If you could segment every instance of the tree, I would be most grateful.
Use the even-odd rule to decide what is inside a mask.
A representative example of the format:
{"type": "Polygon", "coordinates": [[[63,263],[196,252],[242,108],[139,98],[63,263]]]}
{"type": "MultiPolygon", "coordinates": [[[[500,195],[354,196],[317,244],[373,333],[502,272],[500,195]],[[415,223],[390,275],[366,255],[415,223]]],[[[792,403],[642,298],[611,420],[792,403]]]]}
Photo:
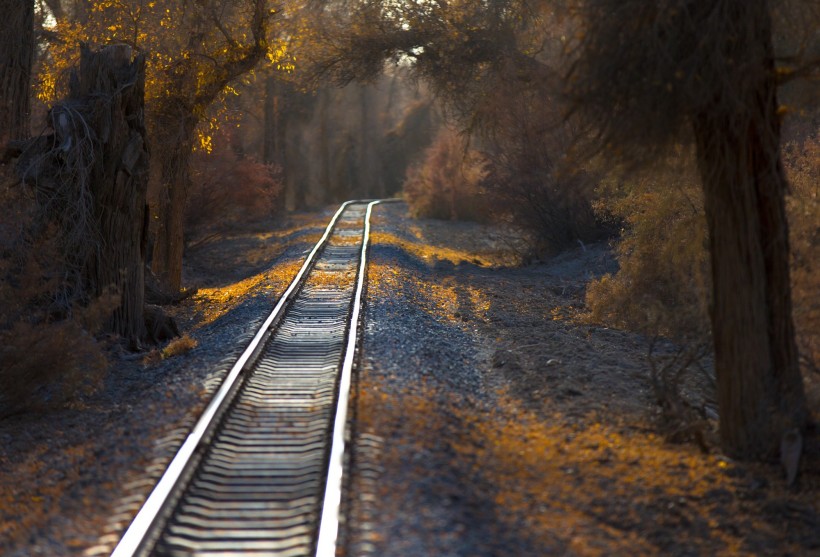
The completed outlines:
{"type": "Polygon", "coordinates": [[[231,82],[250,71],[268,54],[267,31],[270,14],[265,0],[251,0],[244,5],[250,14],[236,14],[234,21],[224,22],[213,4],[202,10],[183,15],[188,18],[188,46],[182,50],[181,56],[166,68],[166,93],[156,101],[152,116],[153,137],[158,148],[161,187],[152,265],[153,272],[172,290],[180,290],[184,239],[183,220],[190,180],[189,161],[196,139],[196,129],[205,116],[208,108],[231,82]],[[241,36],[246,34],[250,31],[250,39],[242,42],[241,36]]]}
{"type": "Polygon", "coordinates": [[[8,139],[23,139],[29,136],[30,100],[30,84],[34,55],[34,37],[33,33],[34,11],[34,0],[0,0],[0,11],[3,15],[3,20],[0,24],[0,100],[0,137],[4,136],[8,139]]]}
{"type": "Polygon", "coordinates": [[[121,42],[146,53],[146,119],[152,151],[152,175],[157,177],[157,184],[151,188],[157,205],[152,208],[154,235],[152,269],[171,291],[178,291],[181,286],[184,211],[190,182],[189,161],[194,148],[208,148],[209,135],[201,125],[211,120],[213,104],[228,92],[231,83],[252,71],[266,57],[274,63],[285,55],[280,41],[268,41],[269,22],[276,12],[270,9],[268,0],[208,0],[193,2],[179,2],[172,0],[108,0],[92,3],[80,0],[74,2],[73,19],[59,22],[56,32],[62,40],[51,43],[50,62],[44,83],[59,83],[57,77],[72,60],[74,46],[78,40],[101,44],[121,42]]]}
{"type": "Polygon", "coordinates": [[[585,123],[595,146],[614,158],[636,162],[652,159],[663,149],[690,136],[694,142],[704,196],[709,238],[713,295],[711,313],[722,445],[729,454],[742,458],[765,458],[777,453],[784,433],[804,427],[806,407],[794,336],[790,290],[788,227],[784,206],[787,185],[780,160],[780,118],[777,97],[778,69],[774,52],[771,7],[767,0],[730,0],[647,2],[640,0],[590,0],[583,3],[577,55],[568,74],[568,90],[574,106],[585,123]]]}
{"type": "Polygon", "coordinates": [[[83,45],[79,67],[72,73],[68,97],[50,109],[48,122],[54,133],[33,138],[22,152],[18,165],[22,178],[33,187],[38,208],[38,223],[42,231],[57,226],[61,256],[64,261],[63,282],[55,296],[57,309],[68,314],[77,306],[85,306],[114,290],[118,299],[108,329],[119,334],[135,348],[144,336],[144,269],[146,253],[146,193],[148,177],[148,158],[143,117],[144,109],[144,56],[132,57],[132,49],[126,45],[113,45],[96,52],[83,45]]]}
{"type": "Polygon", "coordinates": [[[418,2],[395,3],[384,0],[365,0],[356,4],[349,17],[332,10],[334,20],[327,22],[315,69],[320,75],[329,74],[340,82],[372,79],[384,70],[384,60],[409,70],[415,77],[424,79],[452,119],[479,144],[487,159],[487,189],[532,239],[532,249],[541,252],[559,250],[600,236],[601,230],[590,205],[591,182],[585,174],[565,164],[570,127],[562,121],[559,102],[560,76],[554,67],[560,58],[566,25],[548,0],[498,0],[491,2],[463,2],[438,3],[418,2]]]}

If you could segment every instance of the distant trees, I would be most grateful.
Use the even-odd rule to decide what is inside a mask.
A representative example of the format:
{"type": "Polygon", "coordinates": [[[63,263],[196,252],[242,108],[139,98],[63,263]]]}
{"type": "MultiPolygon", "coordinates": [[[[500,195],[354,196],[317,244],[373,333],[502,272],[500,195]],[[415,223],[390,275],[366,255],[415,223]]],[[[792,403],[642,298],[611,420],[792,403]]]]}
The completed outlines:
{"type": "Polygon", "coordinates": [[[16,139],[28,137],[29,133],[30,101],[30,82],[35,50],[34,39],[34,0],[0,0],[0,13],[2,17],[0,24],[0,139],[16,139]]]}
{"type": "Polygon", "coordinates": [[[438,3],[411,2],[396,4],[378,0],[366,0],[356,4],[349,14],[334,14],[328,25],[323,56],[316,65],[317,71],[341,82],[371,78],[382,71],[386,60],[423,79],[465,133],[476,139],[477,148],[487,156],[487,185],[499,201],[505,196],[503,212],[531,234],[536,251],[558,250],[595,237],[601,232],[590,205],[590,179],[576,168],[565,164],[571,135],[566,131],[559,102],[561,82],[557,67],[564,44],[561,37],[568,32],[549,1],[506,0],[488,3],[472,2],[438,3]]]}

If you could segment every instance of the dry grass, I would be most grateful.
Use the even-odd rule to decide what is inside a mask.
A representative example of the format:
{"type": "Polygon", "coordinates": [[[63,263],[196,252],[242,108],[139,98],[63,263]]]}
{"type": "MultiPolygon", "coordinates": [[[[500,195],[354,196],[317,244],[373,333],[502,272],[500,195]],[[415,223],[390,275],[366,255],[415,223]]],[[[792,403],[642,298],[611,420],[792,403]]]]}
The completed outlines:
{"type": "Polygon", "coordinates": [[[143,357],[143,365],[152,365],[169,358],[183,354],[188,352],[197,346],[198,342],[186,333],[181,336],[171,340],[166,346],[161,349],[154,349],[143,357]]]}

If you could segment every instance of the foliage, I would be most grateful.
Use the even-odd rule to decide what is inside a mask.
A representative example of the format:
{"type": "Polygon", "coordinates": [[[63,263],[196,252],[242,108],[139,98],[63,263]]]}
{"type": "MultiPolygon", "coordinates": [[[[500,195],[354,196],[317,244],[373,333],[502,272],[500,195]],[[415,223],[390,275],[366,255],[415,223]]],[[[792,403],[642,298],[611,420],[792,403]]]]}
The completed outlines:
{"type": "MultiPolygon", "coordinates": [[[[601,231],[590,205],[591,185],[590,177],[565,162],[575,132],[563,123],[558,66],[568,30],[565,21],[551,2],[510,0],[488,4],[471,2],[397,4],[381,0],[369,0],[358,4],[350,17],[338,13],[337,23],[329,22],[324,58],[315,62],[318,70],[342,82],[371,78],[379,73],[385,60],[424,80],[451,118],[481,151],[487,176],[482,185],[482,203],[492,206],[495,220],[508,220],[533,239],[535,252],[557,251],[596,237],[601,231]]],[[[409,184],[409,191],[420,191],[416,184],[409,184]]],[[[437,205],[431,190],[431,205],[437,205]]]]}
{"type": "Polygon", "coordinates": [[[752,117],[763,108],[740,100],[766,77],[770,69],[757,66],[753,60],[768,56],[764,52],[769,37],[755,35],[758,30],[751,22],[761,14],[773,17],[776,72],[780,84],[814,71],[815,79],[818,65],[817,25],[820,21],[820,6],[815,2],[796,2],[791,0],[757,3],[722,0],[694,3],[684,0],[671,0],[660,4],[641,0],[589,0],[579,3],[575,21],[577,28],[566,48],[569,53],[565,92],[575,114],[585,125],[594,148],[606,150],[609,154],[639,162],[651,162],[689,134],[689,119],[707,113],[734,115],[739,126],[745,117],[752,117]]]}
{"type": "Polygon", "coordinates": [[[581,243],[599,239],[605,230],[593,210],[591,202],[594,188],[594,175],[568,156],[574,133],[570,126],[554,124],[559,118],[554,105],[541,98],[537,91],[517,91],[515,85],[505,84],[491,99],[496,124],[484,140],[487,165],[486,189],[491,192],[495,209],[506,220],[526,233],[532,240],[534,252],[541,254],[558,252],[581,243]]]}
{"type": "MultiPolygon", "coordinates": [[[[691,163],[669,163],[637,176],[629,182],[609,180],[599,189],[596,210],[619,218],[626,224],[615,248],[621,269],[617,272],[592,281],[588,285],[586,303],[593,320],[654,335],[662,335],[684,341],[696,342],[708,334],[708,307],[711,296],[706,225],[701,192],[691,163]]],[[[791,270],[794,300],[794,313],[798,342],[806,366],[815,368],[820,360],[820,285],[817,264],[820,259],[820,190],[820,139],[815,132],[804,135],[794,133],[784,147],[784,166],[791,186],[788,207],[792,253],[791,270]]]]}
{"type": "Polygon", "coordinates": [[[495,86],[514,75],[520,88],[539,88],[544,86],[548,71],[542,62],[547,53],[561,47],[555,40],[555,32],[561,33],[555,19],[550,26],[543,24],[553,11],[548,1],[506,0],[489,3],[464,2],[436,3],[415,2],[397,3],[384,0],[365,0],[352,6],[344,5],[328,10],[323,33],[318,39],[324,44],[314,61],[314,71],[344,83],[357,79],[371,79],[381,73],[384,62],[407,68],[430,85],[434,93],[466,121],[480,120],[482,99],[495,86]]]}
{"type": "Polygon", "coordinates": [[[646,172],[629,181],[617,180],[605,181],[600,188],[596,207],[599,212],[610,214],[623,222],[624,228],[615,248],[620,266],[618,272],[589,282],[586,301],[594,320],[653,335],[659,334],[681,340],[699,339],[708,329],[708,305],[711,292],[703,199],[691,163],[670,162],[665,166],[657,167],[654,173],[646,172]]]}
{"type": "Polygon", "coordinates": [[[214,138],[211,153],[199,152],[194,155],[192,162],[192,187],[186,211],[186,227],[192,236],[206,229],[223,228],[272,215],[281,207],[282,184],[277,177],[275,168],[259,162],[251,156],[240,156],[234,149],[227,134],[223,131],[214,138]]]}
{"type": "Polygon", "coordinates": [[[791,187],[791,194],[787,200],[790,219],[790,236],[792,252],[791,269],[792,274],[794,314],[798,343],[805,366],[820,372],[820,135],[814,130],[805,137],[798,137],[784,145],[784,164],[791,187]]]}
{"type": "Polygon", "coordinates": [[[497,124],[490,136],[472,141],[479,146],[471,147],[468,139],[451,128],[444,128],[422,162],[411,168],[404,185],[405,195],[415,216],[482,222],[504,222],[521,231],[529,240],[530,250],[539,253],[554,253],[582,242],[598,239],[604,230],[591,205],[593,183],[590,173],[570,167],[562,153],[566,153],[569,140],[554,129],[546,131],[539,125],[545,112],[532,105],[523,108],[520,102],[504,108],[502,100],[509,97],[497,95],[497,124]]]}
{"type": "MultiPolygon", "coordinates": [[[[68,70],[76,64],[78,54],[77,45],[82,42],[100,44],[125,43],[146,54],[146,105],[149,112],[156,112],[171,92],[184,90],[191,105],[203,113],[197,115],[204,123],[198,130],[198,147],[207,151],[214,131],[226,109],[224,102],[226,95],[237,94],[233,87],[221,88],[217,93],[221,101],[215,112],[204,114],[209,105],[197,105],[198,99],[212,94],[208,89],[215,76],[225,71],[225,67],[235,62],[251,48],[247,11],[253,9],[253,3],[221,0],[194,3],[169,0],[105,0],[93,4],[87,19],[81,22],[60,18],[51,32],[58,40],[50,41],[37,84],[37,95],[42,101],[50,102],[60,97],[67,84],[68,70]]],[[[267,60],[283,71],[289,71],[293,66],[284,41],[275,39],[265,43],[267,60]]],[[[244,79],[252,79],[252,71],[244,79]]]]}
{"type": "Polygon", "coordinates": [[[489,222],[493,219],[492,208],[483,189],[482,181],[486,174],[486,163],[479,153],[467,146],[463,137],[450,128],[442,128],[432,146],[427,149],[424,159],[419,163],[410,167],[404,186],[404,194],[409,204],[411,213],[416,217],[489,222]]]}

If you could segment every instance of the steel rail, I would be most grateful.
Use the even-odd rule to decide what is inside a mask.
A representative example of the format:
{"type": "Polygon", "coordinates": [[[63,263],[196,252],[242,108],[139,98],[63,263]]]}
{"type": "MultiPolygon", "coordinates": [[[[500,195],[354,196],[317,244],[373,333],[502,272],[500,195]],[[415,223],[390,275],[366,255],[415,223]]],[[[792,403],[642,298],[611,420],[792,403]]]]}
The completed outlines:
{"type": "Polygon", "coordinates": [[[325,493],[317,541],[316,557],[334,557],[336,552],[343,473],[343,458],[345,447],[345,432],[352,372],[359,333],[358,328],[366,273],[370,228],[370,219],[373,207],[382,201],[374,201],[368,204],[364,219],[364,230],[356,288],[354,296],[346,349],[341,371],[339,392],[332,437],[332,443],[329,458],[325,493]]]}
{"type": "MultiPolygon", "coordinates": [[[[149,532],[168,504],[169,500],[177,485],[220,413],[229,401],[229,395],[237,384],[251,358],[267,335],[272,324],[281,315],[287,304],[305,281],[306,275],[315,262],[316,256],[325,246],[341,215],[351,205],[365,202],[352,200],[342,204],[334,215],[321,238],[308,255],[298,273],[245,350],[231,369],[208,405],[113,551],[111,557],[132,557],[142,549],[149,532]]],[[[328,476],[332,476],[333,487],[327,487],[325,498],[335,510],[329,511],[327,519],[323,511],[321,523],[325,525],[321,549],[317,548],[317,556],[332,555],[330,547],[334,548],[338,526],[338,512],[342,471],[339,467],[344,449],[344,427],[350,378],[358,333],[358,324],[365,271],[365,257],[369,232],[369,219],[372,207],[379,202],[370,202],[365,217],[365,230],[362,246],[362,260],[359,265],[353,314],[344,360],[341,382],[346,388],[343,396],[344,404],[337,405],[328,476]]]]}

